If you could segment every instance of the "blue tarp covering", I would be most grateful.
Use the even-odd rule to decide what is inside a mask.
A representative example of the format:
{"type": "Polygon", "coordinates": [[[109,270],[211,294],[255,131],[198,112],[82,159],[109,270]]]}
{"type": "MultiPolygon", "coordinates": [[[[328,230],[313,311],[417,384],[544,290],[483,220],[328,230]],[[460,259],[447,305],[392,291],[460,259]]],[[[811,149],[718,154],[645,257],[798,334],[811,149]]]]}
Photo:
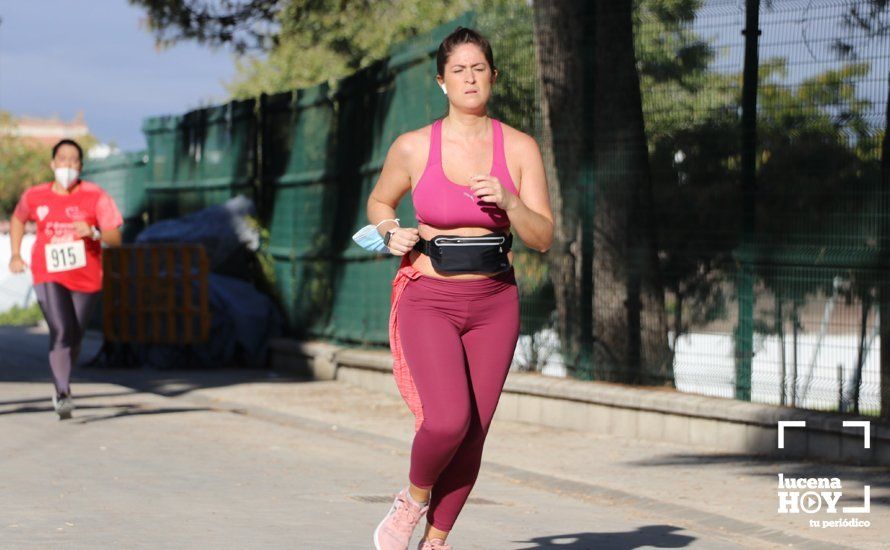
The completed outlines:
{"type": "Polygon", "coordinates": [[[245,261],[235,262],[231,259],[254,253],[259,247],[259,231],[249,223],[247,217],[254,214],[254,204],[242,195],[229,200],[225,204],[210,207],[179,219],[161,221],[148,227],[137,236],[136,243],[200,243],[206,248],[211,268],[208,284],[212,322],[209,341],[203,344],[186,346],[154,345],[141,346],[140,357],[146,363],[160,368],[189,367],[218,367],[236,362],[240,365],[260,367],[265,365],[268,340],[281,334],[282,318],[271,298],[257,290],[249,280],[249,269],[245,261]],[[243,277],[231,276],[233,263],[244,269],[243,277]]]}

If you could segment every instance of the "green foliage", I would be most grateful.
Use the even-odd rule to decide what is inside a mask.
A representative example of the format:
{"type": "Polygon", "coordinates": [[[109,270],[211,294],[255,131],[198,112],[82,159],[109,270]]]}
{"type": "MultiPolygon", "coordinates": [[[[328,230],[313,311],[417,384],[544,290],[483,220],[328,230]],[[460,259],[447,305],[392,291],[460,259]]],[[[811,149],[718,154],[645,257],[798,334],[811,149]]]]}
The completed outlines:
{"type": "Polygon", "coordinates": [[[700,124],[713,124],[711,117],[714,110],[719,110],[735,100],[733,88],[734,76],[709,71],[709,65],[714,59],[714,50],[707,40],[692,31],[691,26],[696,12],[702,4],[702,0],[640,0],[636,13],[636,46],[640,72],[643,106],[647,137],[652,151],[653,145],[667,138],[676,132],[700,124]]]}
{"type": "Polygon", "coordinates": [[[50,178],[52,174],[49,168],[50,156],[49,149],[10,135],[3,130],[13,124],[12,116],[6,112],[0,111],[0,218],[4,219],[11,215],[23,191],[29,187],[37,184],[50,178]]]}
{"type": "Polygon", "coordinates": [[[832,49],[842,57],[851,58],[857,58],[857,50],[872,40],[880,40],[890,38],[890,0],[855,0],[846,7],[842,22],[842,28],[847,31],[847,35],[835,39],[832,49]]]}
{"type": "Polygon", "coordinates": [[[256,252],[256,256],[258,261],[262,277],[267,285],[271,288],[276,287],[276,277],[274,265],[274,258],[270,250],[270,232],[268,228],[263,227],[259,220],[251,216],[249,216],[244,219],[247,226],[258,231],[260,244],[259,248],[256,252]]]}
{"type": "MultiPolygon", "coordinates": [[[[636,36],[653,183],[662,283],[671,291],[676,333],[725,317],[736,265],[734,255],[740,243],[740,142],[741,74],[709,69],[714,57],[711,45],[691,31],[690,21],[700,1],[640,1],[636,36]]],[[[756,240],[760,260],[772,266],[759,269],[758,276],[764,288],[799,304],[807,294],[825,290],[832,278],[801,277],[801,273],[777,268],[774,263],[815,261],[814,251],[866,251],[876,243],[877,215],[874,185],[879,181],[880,138],[866,118],[872,104],[857,95],[856,85],[868,75],[868,64],[850,64],[815,75],[795,85],[789,85],[787,59],[780,58],[761,61],[758,116],[758,184],[756,240]]]]}
{"type": "Polygon", "coordinates": [[[480,5],[477,17],[479,30],[488,38],[492,46],[499,75],[498,80],[493,88],[491,107],[493,116],[526,133],[534,134],[539,101],[536,93],[537,83],[537,73],[534,54],[532,9],[524,2],[496,2],[486,7],[480,5]]]}
{"type": "Polygon", "coordinates": [[[805,80],[793,88],[781,84],[775,76],[784,74],[784,60],[776,60],[766,66],[774,69],[767,72],[760,90],[762,109],[758,129],[760,138],[758,231],[763,245],[772,248],[821,243],[851,249],[865,249],[878,238],[871,230],[876,229],[860,223],[868,221],[865,198],[878,179],[879,168],[877,156],[869,156],[855,144],[869,137],[870,127],[866,119],[872,103],[856,96],[856,83],[869,73],[868,64],[853,64],[827,71],[805,80]]]}
{"type": "Polygon", "coordinates": [[[373,2],[362,0],[287,0],[277,16],[280,31],[273,46],[265,56],[246,57],[237,61],[237,76],[228,86],[229,92],[237,99],[307,87],[346,76],[378,59],[385,57],[392,46],[406,39],[422,34],[478,5],[480,1],[462,0],[451,2],[440,2],[432,0],[381,0],[373,2]]]}
{"type": "MultiPolygon", "coordinates": [[[[24,190],[34,185],[51,180],[52,174],[50,169],[51,151],[50,147],[11,135],[7,129],[16,124],[10,112],[0,111],[0,219],[5,219],[10,216],[24,190]]],[[[96,138],[91,135],[77,139],[85,151],[97,143],[96,138]]]]}
{"type": "MultiPolygon", "coordinates": [[[[848,248],[862,247],[877,236],[856,229],[857,218],[864,226],[869,220],[858,215],[867,202],[862,201],[868,182],[875,182],[877,167],[876,141],[865,118],[871,103],[856,96],[856,84],[869,70],[862,63],[824,72],[791,87],[783,82],[787,61],[776,59],[765,62],[761,68],[758,171],[758,244],[764,256],[793,245],[804,246],[826,241],[830,235],[846,235],[848,248]]],[[[737,113],[740,105],[739,85],[732,85],[725,79],[737,79],[739,75],[721,76],[713,76],[716,93],[689,94],[690,102],[678,101],[679,112],[646,112],[655,129],[649,132],[656,200],[659,205],[658,235],[667,287],[697,289],[703,276],[732,262],[731,253],[739,245],[739,133],[737,113]],[[690,115],[682,124],[672,119],[685,109],[695,112],[699,95],[720,97],[724,104],[710,104],[700,117],[690,115]],[[680,150],[684,154],[681,162],[675,156],[680,150]]],[[[666,97],[655,97],[652,91],[649,105],[665,104],[666,97]]],[[[763,274],[768,282],[774,276],[763,274]]]]}
{"type": "MultiPolygon", "coordinates": [[[[192,40],[213,46],[230,45],[238,52],[259,48],[266,49],[272,44],[277,33],[275,19],[281,8],[281,0],[217,0],[129,0],[132,5],[142,7],[146,12],[146,26],[155,35],[157,47],[163,48],[184,40],[192,40]]],[[[309,1],[308,5],[320,3],[309,1]]]]}
{"type": "Polygon", "coordinates": [[[44,318],[38,304],[36,303],[26,308],[23,308],[18,306],[14,306],[8,311],[0,313],[0,326],[34,326],[44,318]]]}
{"type": "Polygon", "coordinates": [[[674,81],[686,88],[699,91],[703,82],[701,78],[707,72],[708,64],[714,57],[709,45],[690,29],[702,0],[637,0],[634,15],[635,20],[636,52],[641,75],[649,79],[651,83],[674,81]]]}

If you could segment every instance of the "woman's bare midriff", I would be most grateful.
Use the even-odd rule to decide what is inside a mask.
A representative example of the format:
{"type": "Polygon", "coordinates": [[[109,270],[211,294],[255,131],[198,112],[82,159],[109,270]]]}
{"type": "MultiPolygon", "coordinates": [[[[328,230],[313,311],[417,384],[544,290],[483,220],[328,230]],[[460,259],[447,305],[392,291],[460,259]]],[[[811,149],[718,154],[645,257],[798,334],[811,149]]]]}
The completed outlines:
{"type": "MultiPolygon", "coordinates": [[[[496,275],[495,273],[487,274],[483,273],[445,274],[435,271],[428,256],[413,250],[409,252],[409,260],[414,268],[425,276],[451,280],[468,279],[483,279],[496,275]]],[[[473,227],[442,229],[424,224],[418,223],[419,234],[424,239],[429,240],[438,235],[482,236],[492,233],[492,229],[473,227]]],[[[513,252],[509,251],[507,256],[511,266],[513,262],[513,252]]]]}

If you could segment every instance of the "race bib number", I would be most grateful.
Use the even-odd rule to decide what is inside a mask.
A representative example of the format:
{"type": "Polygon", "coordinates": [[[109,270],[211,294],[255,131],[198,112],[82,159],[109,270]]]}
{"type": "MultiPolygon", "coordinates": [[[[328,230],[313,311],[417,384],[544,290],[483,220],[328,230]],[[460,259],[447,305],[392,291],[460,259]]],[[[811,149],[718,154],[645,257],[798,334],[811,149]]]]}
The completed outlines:
{"type": "Polygon", "coordinates": [[[62,243],[49,244],[45,245],[45,253],[47,272],[51,273],[67,271],[85,267],[87,263],[85,245],[84,241],[79,239],[75,241],[62,243]]]}

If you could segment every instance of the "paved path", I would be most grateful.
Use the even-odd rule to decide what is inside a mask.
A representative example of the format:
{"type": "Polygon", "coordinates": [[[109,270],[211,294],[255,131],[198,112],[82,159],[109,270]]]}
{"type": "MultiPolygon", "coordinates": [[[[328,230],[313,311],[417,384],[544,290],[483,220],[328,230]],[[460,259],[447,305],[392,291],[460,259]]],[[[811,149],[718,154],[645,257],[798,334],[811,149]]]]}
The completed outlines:
{"type": "MultiPolygon", "coordinates": [[[[412,424],[401,401],[335,382],[304,382],[261,371],[235,370],[207,372],[79,369],[75,389],[78,407],[73,421],[57,422],[46,397],[50,388],[43,354],[47,336],[35,330],[0,328],[0,548],[254,548],[285,549],[370,548],[370,533],[406,473],[412,424]]],[[[886,470],[800,463],[776,463],[745,457],[495,420],[479,482],[450,539],[456,550],[557,548],[580,549],[688,548],[882,548],[890,537],[890,476],[886,470]],[[872,512],[859,518],[871,520],[871,528],[809,528],[809,519],[834,519],[826,514],[791,516],[776,514],[776,473],[798,476],[838,475],[845,484],[841,504],[854,505],[864,482],[872,485],[872,512]]],[[[87,353],[98,345],[88,340],[87,353]]]]}

